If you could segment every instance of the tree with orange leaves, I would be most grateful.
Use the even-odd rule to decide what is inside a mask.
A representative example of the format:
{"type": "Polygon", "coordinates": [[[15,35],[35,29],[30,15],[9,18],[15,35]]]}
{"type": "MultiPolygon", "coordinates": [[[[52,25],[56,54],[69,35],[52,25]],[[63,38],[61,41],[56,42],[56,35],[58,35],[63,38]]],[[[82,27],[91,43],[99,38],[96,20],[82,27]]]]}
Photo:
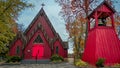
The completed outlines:
{"type": "Polygon", "coordinates": [[[91,4],[94,3],[94,6],[96,2],[97,4],[97,0],[89,0],[91,1],[87,0],[70,0],[72,1],[68,0],[56,0],[62,8],[61,12],[60,12],[63,17],[65,20],[66,24],[66,28],[69,34],[69,38],[73,38],[72,39],[74,43],[73,47],[74,49],[74,55],[75,57],[73,58],[77,59],[81,57],[82,51],[84,50],[85,40],[86,35],[85,37],[86,34],[87,36],[87,28],[85,28],[87,25],[86,21],[87,23],[86,16],[89,14],[87,13],[93,9],[91,4]]]}

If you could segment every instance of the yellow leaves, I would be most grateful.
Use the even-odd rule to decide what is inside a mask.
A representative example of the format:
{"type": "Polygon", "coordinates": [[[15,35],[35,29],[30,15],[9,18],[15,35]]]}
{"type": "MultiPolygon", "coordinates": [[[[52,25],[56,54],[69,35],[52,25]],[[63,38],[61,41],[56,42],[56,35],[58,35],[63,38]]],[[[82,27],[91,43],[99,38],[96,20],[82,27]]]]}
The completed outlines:
{"type": "Polygon", "coordinates": [[[115,21],[115,25],[120,25],[120,16],[117,14],[115,14],[115,19],[114,17],[115,21]]]}
{"type": "Polygon", "coordinates": [[[75,21],[72,23],[68,23],[66,24],[66,28],[69,34],[69,37],[75,39],[73,40],[74,44],[74,54],[76,54],[76,55],[80,53],[82,49],[83,50],[84,49],[84,45],[85,41],[84,43],[84,38],[83,34],[85,33],[85,25],[84,27],[86,20],[86,19],[82,17],[77,17],[75,21]]]}
{"type": "Polygon", "coordinates": [[[83,26],[86,21],[86,19],[81,17],[82,18],[78,18],[72,23],[68,23],[66,24],[66,28],[70,35],[70,37],[75,36],[77,37],[78,36],[84,33],[85,32],[84,28],[86,27],[83,26]]]}
{"type": "MultiPolygon", "coordinates": [[[[1,55],[1,50],[5,49],[4,50],[8,47],[4,46],[7,45],[8,45],[10,41],[14,38],[15,34],[17,31],[17,25],[15,20],[17,20],[19,13],[26,8],[31,7],[33,6],[29,3],[27,3],[27,0],[0,0],[0,52],[1,55]],[[3,45],[3,48],[1,48],[2,47],[3,45]]],[[[5,51],[2,52],[4,53],[5,51]]]]}
{"type": "Polygon", "coordinates": [[[1,22],[0,23],[0,32],[2,32],[3,33],[7,31],[4,29],[7,29],[5,24],[1,22]]]}
{"type": "Polygon", "coordinates": [[[80,67],[85,66],[89,65],[88,64],[80,59],[78,59],[75,63],[75,65],[80,67]]]}
{"type": "MultiPolygon", "coordinates": [[[[114,24],[116,33],[119,33],[120,33],[119,31],[120,29],[117,28],[120,26],[120,18],[119,13],[116,13],[114,16],[114,24]]],[[[119,35],[120,34],[118,34],[118,35],[119,35]]]]}
{"type": "Polygon", "coordinates": [[[84,48],[85,41],[82,39],[80,42],[81,48],[84,48]]]}
{"type": "Polygon", "coordinates": [[[80,21],[84,24],[87,22],[87,19],[83,17],[79,16],[78,19],[80,21]]]}

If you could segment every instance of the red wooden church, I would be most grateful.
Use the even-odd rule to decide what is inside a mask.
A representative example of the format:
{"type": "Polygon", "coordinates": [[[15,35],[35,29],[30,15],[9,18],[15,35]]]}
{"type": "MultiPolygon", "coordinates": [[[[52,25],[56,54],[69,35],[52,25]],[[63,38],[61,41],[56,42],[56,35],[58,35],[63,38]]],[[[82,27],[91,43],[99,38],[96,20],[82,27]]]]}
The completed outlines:
{"type": "Polygon", "coordinates": [[[113,20],[114,16],[115,10],[105,1],[103,2],[87,17],[89,21],[88,24],[88,35],[86,45],[82,59],[87,62],[91,64],[95,65],[98,60],[98,59],[103,58],[105,59],[105,65],[112,65],[116,63],[120,63],[120,42],[115,31],[114,26],[114,18],[113,20]]]}
{"type": "Polygon", "coordinates": [[[63,57],[64,58],[68,57],[67,56],[67,51],[68,47],[67,42],[63,42],[58,34],[57,32],[56,34],[56,32],[48,18],[43,8],[42,8],[32,22],[29,26],[25,31],[24,34],[20,33],[19,33],[13,41],[10,48],[10,53],[9,51],[10,56],[19,56],[23,58],[25,60],[35,60],[33,59],[37,60],[36,59],[40,60],[45,59],[50,59],[50,58],[53,54],[57,54],[63,57]]]}

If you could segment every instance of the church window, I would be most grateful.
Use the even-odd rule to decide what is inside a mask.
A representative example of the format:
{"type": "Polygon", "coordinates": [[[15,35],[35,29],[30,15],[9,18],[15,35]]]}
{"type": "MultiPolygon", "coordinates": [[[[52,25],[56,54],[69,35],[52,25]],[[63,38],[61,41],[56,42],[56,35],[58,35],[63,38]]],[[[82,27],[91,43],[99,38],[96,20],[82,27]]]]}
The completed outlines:
{"type": "Polygon", "coordinates": [[[56,47],[56,54],[60,53],[59,52],[59,49],[57,45],[56,47]]]}
{"type": "Polygon", "coordinates": [[[34,41],[34,43],[43,43],[43,41],[40,36],[39,34],[34,41]]]}
{"type": "Polygon", "coordinates": [[[20,54],[20,46],[17,46],[16,49],[16,53],[17,55],[20,54]]]}

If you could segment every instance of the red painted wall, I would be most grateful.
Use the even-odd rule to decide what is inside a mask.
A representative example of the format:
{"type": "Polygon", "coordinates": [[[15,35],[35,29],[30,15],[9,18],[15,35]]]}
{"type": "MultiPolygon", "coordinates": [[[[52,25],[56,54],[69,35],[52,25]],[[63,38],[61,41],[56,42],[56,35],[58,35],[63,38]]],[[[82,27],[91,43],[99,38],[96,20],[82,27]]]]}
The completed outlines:
{"type": "Polygon", "coordinates": [[[83,60],[91,64],[95,65],[98,59],[100,58],[104,58],[105,60],[105,65],[112,65],[116,63],[120,63],[120,43],[118,38],[116,34],[114,29],[111,27],[112,28],[106,27],[98,27],[100,28],[95,28],[95,29],[89,32],[87,41],[85,49],[83,56],[83,60]]]}
{"type": "Polygon", "coordinates": [[[54,49],[55,47],[54,52],[55,55],[56,53],[56,48],[58,45],[58,51],[59,49],[58,53],[59,55],[65,58],[66,56],[66,52],[68,51],[65,51],[62,45],[58,39],[54,44],[54,49]]]}
{"type": "Polygon", "coordinates": [[[99,11],[107,12],[111,12],[110,7],[109,9],[106,5],[102,5],[98,10],[99,11]]]}
{"type": "Polygon", "coordinates": [[[50,27],[50,25],[48,25],[48,24],[44,17],[43,16],[39,16],[37,20],[33,21],[37,23],[33,23],[31,28],[30,29],[26,34],[27,38],[35,28],[36,26],[37,28],[38,23],[40,23],[46,32],[49,37],[52,38],[54,37],[54,35],[50,27]]]}
{"type": "Polygon", "coordinates": [[[22,56],[22,43],[21,39],[17,39],[19,40],[16,40],[13,44],[10,49],[10,53],[9,51],[10,56],[17,56],[15,55],[20,56],[22,56]],[[17,55],[16,53],[16,49],[18,45],[20,48],[20,54],[17,55]]]}
{"type": "Polygon", "coordinates": [[[64,49],[64,58],[68,58],[68,50],[66,49],[64,49]]]}
{"type": "Polygon", "coordinates": [[[28,44],[27,43],[27,47],[26,47],[24,52],[25,54],[24,59],[32,59],[32,48],[34,45],[33,41],[34,41],[37,36],[40,35],[44,43],[40,43],[43,45],[44,49],[44,58],[41,59],[46,59],[50,58],[51,54],[51,50],[48,44],[48,43],[44,37],[41,31],[37,31],[34,35],[30,40],[28,44]],[[30,52],[27,51],[30,50],[30,52]]]}

